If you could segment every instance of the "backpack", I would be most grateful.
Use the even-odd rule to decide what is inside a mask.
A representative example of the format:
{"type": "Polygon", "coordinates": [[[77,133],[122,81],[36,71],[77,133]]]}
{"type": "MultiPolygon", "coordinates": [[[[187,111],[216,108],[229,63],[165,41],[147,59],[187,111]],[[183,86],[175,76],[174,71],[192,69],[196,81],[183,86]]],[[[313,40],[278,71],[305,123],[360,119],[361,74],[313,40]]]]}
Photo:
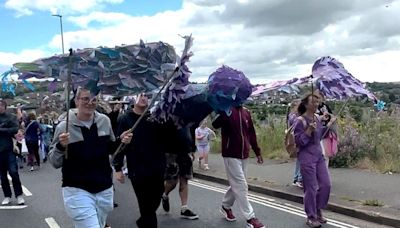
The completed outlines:
{"type": "MultiPolygon", "coordinates": [[[[296,158],[297,156],[298,149],[295,143],[295,139],[294,132],[295,124],[293,124],[286,130],[285,131],[285,149],[289,155],[290,158],[296,158]]],[[[303,121],[302,122],[305,127],[307,124],[304,118],[300,116],[296,119],[303,121]]]]}

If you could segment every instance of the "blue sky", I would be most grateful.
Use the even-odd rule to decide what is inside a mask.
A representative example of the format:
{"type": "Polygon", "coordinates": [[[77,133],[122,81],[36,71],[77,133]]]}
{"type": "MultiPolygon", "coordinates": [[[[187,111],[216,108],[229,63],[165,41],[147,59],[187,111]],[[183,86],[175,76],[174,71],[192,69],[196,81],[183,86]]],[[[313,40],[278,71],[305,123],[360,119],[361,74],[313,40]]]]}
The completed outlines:
{"type": "Polygon", "coordinates": [[[65,50],[89,47],[109,46],[138,43],[141,38],[146,42],[162,41],[173,45],[179,55],[184,45],[183,40],[179,35],[193,35],[194,41],[192,50],[194,54],[189,64],[192,74],[191,81],[205,82],[212,72],[223,64],[243,71],[254,84],[310,75],[313,63],[322,56],[331,56],[343,63],[347,70],[362,81],[398,81],[399,71],[397,65],[400,58],[400,0],[338,0],[332,1],[310,0],[299,1],[294,0],[75,0],[2,0],[0,4],[0,28],[2,32],[0,47],[0,73],[7,71],[15,62],[27,62],[61,53],[61,45],[59,19],[50,15],[56,11],[63,16],[65,50]]]}
{"type": "MultiPolygon", "coordinates": [[[[47,44],[53,36],[60,33],[59,19],[55,17],[51,17],[51,12],[47,11],[34,11],[34,14],[29,16],[18,16],[14,9],[7,9],[3,4],[0,8],[0,29],[3,35],[1,36],[0,49],[1,52],[19,52],[25,49],[34,48],[47,44]]],[[[180,8],[182,4],[182,0],[132,0],[117,4],[110,4],[103,8],[102,12],[119,12],[134,16],[141,16],[145,15],[149,16],[168,10],[175,10],[180,8]]],[[[64,32],[72,31],[80,28],[64,18],[63,23],[64,32]]],[[[75,16],[80,14],[72,14],[75,16]]],[[[68,17],[69,15],[63,16],[68,17]]]]}

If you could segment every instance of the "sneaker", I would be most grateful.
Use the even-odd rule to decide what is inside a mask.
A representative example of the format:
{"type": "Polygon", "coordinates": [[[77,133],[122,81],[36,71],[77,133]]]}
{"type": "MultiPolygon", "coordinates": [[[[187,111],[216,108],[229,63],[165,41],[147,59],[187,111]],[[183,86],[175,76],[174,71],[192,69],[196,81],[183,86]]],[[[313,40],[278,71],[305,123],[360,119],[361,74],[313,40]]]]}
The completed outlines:
{"type": "Polygon", "coordinates": [[[199,218],[199,216],[190,210],[188,209],[184,209],[186,210],[182,210],[181,213],[181,217],[187,219],[194,220],[199,218]]]}
{"type": "Polygon", "coordinates": [[[205,164],[204,166],[204,170],[206,170],[206,171],[210,169],[208,165],[209,164],[205,164]]]}
{"type": "Polygon", "coordinates": [[[303,184],[301,183],[303,182],[297,181],[296,184],[296,186],[302,189],[304,188],[303,184]]]}
{"type": "Polygon", "coordinates": [[[165,212],[169,212],[170,210],[169,197],[165,195],[163,195],[162,198],[162,206],[165,212]]]}
{"type": "Polygon", "coordinates": [[[306,224],[311,228],[317,228],[321,227],[321,223],[319,221],[315,220],[307,219],[306,224]]]}
{"type": "Polygon", "coordinates": [[[231,209],[227,209],[222,206],[220,210],[220,211],[224,216],[226,220],[231,222],[236,221],[236,217],[234,216],[232,211],[231,209]]]}
{"type": "Polygon", "coordinates": [[[31,172],[34,171],[34,167],[32,165],[30,170],[31,172]]]}
{"type": "Polygon", "coordinates": [[[257,218],[253,218],[249,220],[247,220],[247,223],[246,228],[265,228],[265,227],[257,218]]]}
{"type": "Polygon", "coordinates": [[[319,209],[317,215],[318,213],[318,219],[317,217],[318,222],[320,222],[322,224],[326,224],[328,222],[326,218],[324,218],[323,214],[322,216],[322,211],[320,210],[319,209]]]}
{"type": "Polygon", "coordinates": [[[24,205],[25,203],[25,201],[22,195],[21,195],[17,197],[17,204],[20,205],[24,205]]]}
{"type": "Polygon", "coordinates": [[[2,205],[6,205],[10,204],[11,199],[9,198],[11,197],[5,197],[3,201],[2,200],[2,205]]]}

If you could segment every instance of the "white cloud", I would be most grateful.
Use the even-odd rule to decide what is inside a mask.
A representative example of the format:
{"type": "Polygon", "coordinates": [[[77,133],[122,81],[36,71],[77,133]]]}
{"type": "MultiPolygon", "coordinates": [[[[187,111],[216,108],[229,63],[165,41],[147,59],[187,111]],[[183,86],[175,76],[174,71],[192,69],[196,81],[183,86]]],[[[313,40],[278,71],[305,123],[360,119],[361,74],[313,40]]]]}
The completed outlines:
{"type": "Polygon", "coordinates": [[[94,9],[103,8],[107,4],[116,4],[121,3],[125,0],[6,0],[4,6],[9,9],[15,10],[18,16],[32,15],[34,11],[47,11],[54,14],[55,13],[69,14],[78,13],[82,13],[94,10],[94,9]]]}
{"type": "MultiPolygon", "coordinates": [[[[175,46],[179,55],[183,47],[183,41],[178,35],[194,34],[193,56],[189,65],[193,74],[192,81],[205,81],[210,74],[223,63],[243,71],[254,83],[286,79],[310,74],[313,62],[319,57],[329,55],[339,59],[352,74],[363,81],[394,81],[398,71],[395,67],[400,56],[400,32],[391,20],[396,14],[400,15],[400,1],[393,2],[388,10],[385,4],[392,1],[384,0],[379,3],[371,0],[333,1],[329,3],[313,0],[316,5],[297,6],[295,14],[285,19],[285,15],[289,15],[294,6],[283,8],[298,0],[279,0],[269,1],[259,0],[239,1],[217,0],[185,0],[181,10],[161,12],[152,16],[133,16],[120,13],[98,11],[81,16],[66,18],[83,29],[64,33],[65,47],[78,48],[104,46],[112,47],[116,45],[138,43],[141,38],[146,42],[163,41],[175,46]],[[261,14],[262,10],[271,12],[275,10],[275,14],[266,16],[261,14]],[[323,10],[323,13],[313,14],[312,10],[323,10]],[[284,9],[283,15],[278,14],[280,9],[284,9]],[[386,24],[390,25],[386,33],[386,24]]],[[[60,36],[56,35],[47,46],[51,50],[60,50],[60,36]]]]}
{"type": "Polygon", "coordinates": [[[19,53],[1,52],[0,53],[0,65],[7,66],[11,67],[13,63],[22,62],[28,62],[33,61],[39,58],[46,57],[44,56],[49,55],[49,53],[45,51],[37,49],[32,49],[30,50],[24,50],[19,53]]]}

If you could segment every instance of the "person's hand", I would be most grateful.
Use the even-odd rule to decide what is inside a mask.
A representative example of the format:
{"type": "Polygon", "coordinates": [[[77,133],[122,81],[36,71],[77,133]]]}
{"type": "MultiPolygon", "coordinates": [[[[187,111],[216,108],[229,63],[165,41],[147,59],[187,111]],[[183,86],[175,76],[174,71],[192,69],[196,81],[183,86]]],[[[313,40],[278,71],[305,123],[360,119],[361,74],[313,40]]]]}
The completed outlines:
{"type": "Polygon", "coordinates": [[[308,129],[310,132],[314,132],[317,127],[317,123],[315,122],[313,122],[309,124],[308,129]]]}
{"type": "Polygon", "coordinates": [[[260,155],[258,155],[257,158],[257,163],[259,164],[263,164],[264,160],[263,162],[263,157],[260,155]]]}
{"type": "Polygon", "coordinates": [[[195,161],[195,153],[192,152],[191,154],[190,152],[190,156],[192,160],[192,162],[195,161]]]}
{"type": "Polygon", "coordinates": [[[124,183],[125,181],[125,177],[122,171],[118,171],[120,172],[115,172],[115,179],[121,183],[124,183]]]}
{"type": "Polygon", "coordinates": [[[70,134],[68,133],[61,133],[59,136],[59,140],[60,144],[64,147],[68,147],[67,146],[69,143],[70,138],[70,134]]]}
{"type": "Polygon", "coordinates": [[[128,130],[126,131],[125,131],[121,134],[120,139],[121,137],[121,142],[125,144],[129,144],[131,142],[133,134],[128,130]]]}
{"type": "Polygon", "coordinates": [[[333,116],[330,121],[327,125],[329,127],[333,125],[331,124],[334,124],[336,122],[337,118],[336,116],[333,116]]]}

